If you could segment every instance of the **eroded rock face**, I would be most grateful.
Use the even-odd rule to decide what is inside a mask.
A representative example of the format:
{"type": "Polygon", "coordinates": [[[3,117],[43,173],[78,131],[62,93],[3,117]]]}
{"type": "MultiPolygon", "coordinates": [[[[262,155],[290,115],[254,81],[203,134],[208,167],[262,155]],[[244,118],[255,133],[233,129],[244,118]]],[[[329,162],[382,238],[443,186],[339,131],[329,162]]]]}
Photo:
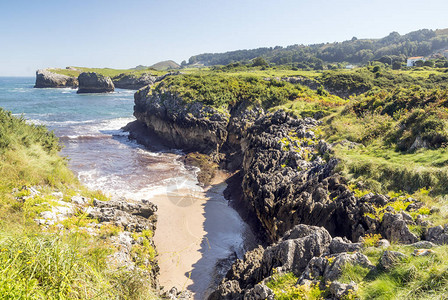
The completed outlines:
{"type": "Polygon", "coordinates": [[[302,274],[299,280],[299,284],[300,283],[305,280],[314,280],[317,278],[323,278],[324,281],[334,281],[338,279],[342,274],[343,267],[347,264],[357,265],[373,270],[375,267],[364,254],[358,252],[353,254],[346,253],[342,253],[338,254],[328,257],[315,257],[309,261],[308,265],[305,270],[302,274]]]}
{"type": "Polygon", "coordinates": [[[140,76],[136,76],[132,74],[123,74],[120,76],[113,78],[113,83],[116,88],[126,89],[137,90],[142,88],[148,85],[151,85],[155,83],[157,79],[157,77],[151,75],[151,74],[146,73],[140,76]]]}
{"type": "Polygon", "coordinates": [[[157,218],[156,216],[157,206],[147,200],[143,200],[139,203],[131,203],[123,199],[119,200],[104,201],[94,200],[94,206],[88,208],[87,212],[89,217],[97,219],[101,222],[109,222],[113,223],[117,226],[123,227],[126,231],[139,231],[148,230],[155,231],[155,226],[157,218]]]}
{"type": "Polygon", "coordinates": [[[359,201],[349,189],[342,178],[333,172],[334,168],[337,164],[336,159],[323,160],[319,148],[325,148],[316,138],[312,130],[318,123],[313,119],[293,119],[283,112],[279,111],[273,115],[265,116],[257,120],[253,126],[248,129],[244,142],[244,159],[242,167],[245,175],[242,184],[245,199],[251,203],[268,234],[270,241],[275,241],[287,231],[297,224],[306,224],[325,227],[334,236],[344,236],[356,241],[360,237],[378,224],[369,224],[365,219],[365,212],[374,212],[370,203],[359,201]]]}
{"type": "Polygon", "coordinates": [[[403,214],[399,214],[385,213],[383,217],[383,220],[381,225],[383,236],[390,241],[394,242],[398,242],[408,244],[416,243],[420,239],[416,235],[411,232],[407,226],[406,222],[410,222],[412,221],[407,221],[403,214]]]}
{"type": "Polygon", "coordinates": [[[227,139],[227,125],[229,121],[229,117],[219,112],[212,108],[197,102],[188,103],[175,95],[168,93],[160,93],[153,91],[152,92],[150,86],[138,91],[134,96],[135,100],[134,115],[138,120],[146,125],[149,132],[155,134],[163,139],[168,146],[183,149],[187,151],[199,151],[208,154],[217,151],[227,139]]]}
{"type": "Polygon", "coordinates": [[[79,87],[77,93],[105,93],[114,91],[114,84],[110,78],[94,72],[83,72],[78,76],[79,87]]]}
{"type": "Polygon", "coordinates": [[[293,272],[297,276],[301,274],[305,269],[311,259],[316,256],[319,256],[328,251],[331,237],[327,231],[320,227],[302,225],[298,225],[288,232],[280,242],[264,249],[261,247],[246,253],[243,260],[238,260],[233,266],[217,289],[208,299],[243,299],[244,294],[250,292],[252,294],[256,291],[252,290],[259,282],[272,275],[274,269],[281,273],[293,272]]]}
{"type": "Polygon", "coordinates": [[[72,77],[64,75],[53,73],[46,69],[40,69],[36,71],[36,77],[35,88],[68,88],[66,87],[75,88],[78,86],[78,82],[77,78],[72,77]]]}

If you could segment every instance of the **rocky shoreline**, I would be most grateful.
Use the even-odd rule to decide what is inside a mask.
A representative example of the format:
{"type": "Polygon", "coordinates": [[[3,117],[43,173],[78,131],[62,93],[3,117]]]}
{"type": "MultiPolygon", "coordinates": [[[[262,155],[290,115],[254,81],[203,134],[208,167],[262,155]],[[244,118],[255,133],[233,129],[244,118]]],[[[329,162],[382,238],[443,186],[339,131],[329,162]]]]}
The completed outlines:
{"type": "Polygon", "coordinates": [[[197,151],[209,155],[211,159],[225,169],[237,173],[239,179],[226,190],[227,197],[239,198],[239,206],[247,209],[261,226],[266,242],[272,245],[265,248],[261,247],[245,254],[244,260],[238,260],[209,299],[273,299],[272,291],[259,282],[267,281],[276,272],[284,273],[292,272],[300,278],[298,285],[310,285],[314,276],[322,276],[329,284],[329,291],[334,299],[340,299],[356,286],[336,282],[341,266],[348,261],[373,269],[377,268],[361,253],[350,254],[359,249],[364,236],[378,234],[386,239],[383,243],[394,242],[422,247],[429,241],[438,244],[446,243],[446,229],[440,226],[434,227],[421,215],[414,220],[409,214],[417,212],[423,204],[411,198],[403,200],[408,204],[405,211],[395,209],[388,205],[401,200],[384,195],[370,193],[358,198],[336,170],[338,162],[332,155],[332,145],[318,139],[313,130],[320,122],[311,118],[296,119],[281,111],[269,114],[260,109],[247,109],[246,103],[239,103],[224,112],[198,102],[187,102],[168,91],[155,91],[147,87],[135,93],[134,115],[138,119],[132,127],[141,129],[135,132],[130,128],[131,136],[143,141],[146,135],[156,136],[169,147],[180,148],[187,152],[197,151]],[[425,229],[419,237],[410,230],[408,225],[420,225],[425,229]],[[375,207],[386,207],[383,218],[374,218],[375,207]]]}
{"type": "Polygon", "coordinates": [[[50,69],[40,69],[36,71],[36,80],[34,88],[69,88],[78,89],[77,93],[102,93],[113,92],[115,88],[134,90],[137,90],[147,86],[150,86],[162,80],[168,76],[177,75],[181,72],[169,72],[160,76],[154,76],[149,73],[144,73],[140,75],[129,74],[123,73],[111,78],[96,72],[82,72],[78,70],[70,68],[72,70],[79,71],[80,73],[77,77],[62,75],[54,72],[50,69]]]}

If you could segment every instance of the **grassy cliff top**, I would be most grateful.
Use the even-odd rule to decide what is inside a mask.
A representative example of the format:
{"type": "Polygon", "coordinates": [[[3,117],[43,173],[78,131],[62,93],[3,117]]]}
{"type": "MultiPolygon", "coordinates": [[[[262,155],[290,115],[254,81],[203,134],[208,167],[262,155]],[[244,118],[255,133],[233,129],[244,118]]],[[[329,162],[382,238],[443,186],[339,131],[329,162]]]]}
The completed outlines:
{"type": "Polygon", "coordinates": [[[245,74],[222,74],[210,72],[199,74],[188,74],[168,77],[154,88],[153,92],[157,92],[161,93],[168,92],[178,95],[186,102],[198,101],[213,107],[226,107],[243,102],[250,106],[260,106],[266,109],[291,104],[298,102],[322,106],[323,110],[342,105],[346,102],[337,96],[329,95],[321,91],[320,93],[299,85],[290,83],[273,78],[265,79],[261,76],[256,76],[245,74]]]}
{"type": "Polygon", "coordinates": [[[73,77],[78,77],[80,73],[85,72],[94,72],[102,75],[107,76],[112,78],[122,74],[127,74],[131,75],[140,76],[145,73],[149,73],[156,76],[163,75],[166,71],[160,71],[150,68],[136,70],[134,69],[123,69],[101,68],[97,68],[75,67],[70,67],[70,69],[65,69],[53,68],[47,69],[51,72],[54,73],[68,76],[73,77]]]}

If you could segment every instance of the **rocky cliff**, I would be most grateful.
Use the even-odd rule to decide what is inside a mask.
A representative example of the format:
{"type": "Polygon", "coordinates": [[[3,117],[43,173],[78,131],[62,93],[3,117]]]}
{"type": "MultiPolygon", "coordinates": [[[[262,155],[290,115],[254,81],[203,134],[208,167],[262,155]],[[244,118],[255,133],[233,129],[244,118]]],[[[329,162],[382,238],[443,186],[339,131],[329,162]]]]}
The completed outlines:
{"type": "Polygon", "coordinates": [[[120,74],[119,76],[115,77],[112,79],[113,83],[116,88],[125,89],[137,90],[142,88],[148,85],[151,85],[155,83],[157,79],[158,78],[148,73],[145,73],[144,75],[138,76],[131,74],[120,74]]]}
{"type": "Polygon", "coordinates": [[[99,93],[114,92],[114,85],[110,77],[104,76],[100,74],[93,72],[83,72],[78,76],[79,87],[77,93],[99,93]]]}
{"type": "Polygon", "coordinates": [[[67,87],[74,88],[78,87],[78,80],[73,77],[53,73],[47,69],[41,69],[36,71],[36,77],[35,88],[65,88],[67,87]]]}
{"type": "MultiPolygon", "coordinates": [[[[323,253],[347,252],[354,251],[360,244],[354,244],[368,234],[379,234],[390,241],[411,245],[422,239],[432,240],[437,232],[446,232],[442,227],[429,228],[430,224],[422,218],[413,218],[410,214],[416,214],[422,203],[410,198],[404,200],[383,195],[370,193],[358,198],[337,170],[338,161],[333,156],[332,145],[320,140],[314,132],[320,121],[311,118],[297,119],[280,110],[267,115],[261,108],[250,108],[244,103],[237,103],[225,111],[211,107],[195,101],[186,101],[174,93],[148,87],[135,93],[134,115],[145,130],[135,134],[155,134],[169,146],[208,154],[223,167],[232,170],[239,170],[239,182],[230,186],[226,194],[232,197],[239,197],[244,207],[254,214],[266,239],[272,246],[265,249],[260,248],[248,253],[243,261],[237,261],[211,299],[269,299],[269,291],[257,283],[272,276],[272,269],[279,268],[284,273],[292,272],[297,276],[302,276],[303,282],[312,278],[308,274],[313,272],[323,277],[317,269],[330,265],[327,261],[313,261],[313,257],[319,258],[323,253]],[[410,224],[424,227],[424,233],[418,236],[408,228],[410,224]],[[408,203],[406,211],[393,209],[395,203],[401,201],[408,203]],[[379,208],[384,209],[380,217],[377,212],[379,208]]],[[[364,257],[345,254],[338,259],[358,263],[367,268],[374,268],[364,257]]],[[[351,286],[338,285],[333,287],[336,298],[345,293],[351,286]]],[[[329,282],[337,279],[338,270],[329,271],[329,282]]],[[[439,238],[440,244],[444,238],[439,238]]]]}
{"type": "Polygon", "coordinates": [[[154,134],[163,140],[169,146],[183,149],[187,151],[198,151],[209,154],[223,166],[233,170],[241,169],[242,181],[239,186],[245,205],[253,209],[262,225],[268,241],[275,242],[286,232],[298,224],[305,224],[325,227],[334,236],[342,236],[355,241],[365,234],[382,232],[384,236],[411,243],[419,239],[407,229],[405,222],[398,222],[400,234],[393,233],[382,223],[399,221],[386,218],[383,222],[368,216],[376,213],[372,205],[383,205],[396,200],[380,195],[367,195],[358,199],[346,184],[344,179],[334,171],[338,161],[331,157],[331,145],[317,139],[313,130],[319,122],[311,118],[295,119],[280,111],[273,114],[265,115],[262,110],[246,110],[243,104],[232,108],[230,112],[221,112],[216,109],[197,102],[185,102],[180,98],[167,92],[157,92],[148,87],[136,92],[134,114],[138,121],[144,125],[148,133],[154,134]]]}

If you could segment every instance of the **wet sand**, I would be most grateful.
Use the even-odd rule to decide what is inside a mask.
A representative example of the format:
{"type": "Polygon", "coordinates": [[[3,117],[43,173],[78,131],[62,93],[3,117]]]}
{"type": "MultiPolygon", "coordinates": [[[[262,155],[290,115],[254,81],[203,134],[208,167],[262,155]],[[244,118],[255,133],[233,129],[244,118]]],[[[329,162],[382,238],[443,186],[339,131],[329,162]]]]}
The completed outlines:
{"type": "Polygon", "coordinates": [[[225,180],[228,176],[221,171],[208,189],[198,192],[193,192],[187,189],[180,189],[164,196],[158,196],[151,199],[158,207],[158,224],[154,238],[159,255],[158,259],[160,268],[160,283],[166,290],[174,286],[181,290],[187,289],[193,292],[196,299],[204,299],[218,280],[215,266],[219,260],[225,260],[229,257],[242,256],[248,243],[253,240],[248,227],[241,219],[234,209],[228,206],[228,202],[223,198],[223,191],[226,186],[225,180]],[[241,227],[245,228],[242,232],[241,227]]]}

